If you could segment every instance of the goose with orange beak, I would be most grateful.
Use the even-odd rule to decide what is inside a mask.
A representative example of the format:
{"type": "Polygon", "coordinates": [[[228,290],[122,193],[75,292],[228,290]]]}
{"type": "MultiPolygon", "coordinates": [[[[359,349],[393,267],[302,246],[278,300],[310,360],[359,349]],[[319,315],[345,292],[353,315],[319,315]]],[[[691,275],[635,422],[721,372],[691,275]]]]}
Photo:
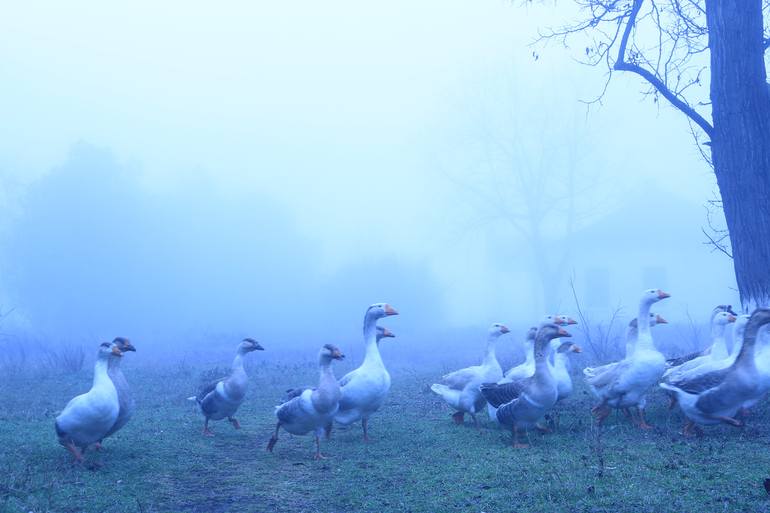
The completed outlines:
{"type": "Polygon", "coordinates": [[[481,365],[469,367],[444,375],[441,383],[431,385],[431,390],[437,394],[451,407],[457,412],[452,415],[455,424],[463,424],[465,412],[470,414],[477,428],[478,426],[477,413],[483,409],[486,402],[479,389],[483,383],[496,382],[502,379],[502,369],[496,357],[496,342],[499,337],[510,332],[504,324],[495,323],[488,329],[486,353],[481,365]]]}
{"type": "Polygon", "coordinates": [[[339,385],[331,367],[332,361],[344,359],[344,355],[339,348],[331,344],[324,344],[319,353],[319,366],[320,372],[319,383],[316,388],[306,388],[276,407],[275,412],[278,421],[273,435],[268,442],[267,451],[272,452],[278,440],[279,432],[281,428],[292,434],[301,435],[313,432],[316,446],[315,459],[323,459],[320,449],[320,437],[325,426],[331,421],[338,410],[341,393],[339,385]]]}
{"type": "Polygon", "coordinates": [[[652,305],[671,296],[658,288],[644,291],[640,300],[637,318],[638,330],[637,340],[632,353],[605,372],[592,376],[585,372],[587,385],[592,388],[600,401],[591,411],[601,425],[613,408],[620,409],[634,407],[638,408],[640,421],[638,426],[643,429],[651,429],[644,416],[645,397],[649,390],[660,381],[666,368],[665,357],[656,349],[650,330],[650,309],[652,305]]]}
{"type": "Polygon", "coordinates": [[[65,447],[74,457],[75,462],[79,463],[83,461],[83,453],[89,445],[93,444],[105,437],[115,423],[120,409],[117,390],[108,374],[109,361],[122,357],[122,353],[116,344],[104,342],[100,345],[94,369],[94,375],[92,387],[88,392],[77,396],[70,401],[55,421],[55,428],[59,443],[65,447]]]}
{"type": "Polygon", "coordinates": [[[557,324],[549,323],[540,327],[535,338],[535,355],[536,369],[534,375],[525,379],[503,384],[487,383],[480,387],[481,394],[496,410],[496,421],[512,430],[514,447],[521,448],[529,446],[519,442],[519,432],[536,427],[537,421],[551,410],[558,399],[558,385],[553,375],[549,360],[554,350],[551,340],[562,337],[572,336],[557,324]]]}
{"type": "MultiPolygon", "coordinates": [[[[127,380],[121,368],[122,358],[113,358],[109,360],[108,369],[108,374],[114,385],[118,394],[119,408],[119,414],[114,424],[104,437],[107,438],[124,427],[131,418],[135,410],[135,401],[127,380]]],[[[129,339],[122,337],[116,337],[113,341],[123,355],[129,352],[136,352],[136,349],[129,339]]],[[[101,439],[96,445],[97,450],[101,449],[101,439]]]]}
{"type": "MultiPolygon", "coordinates": [[[[385,366],[381,356],[379,343],[382,339],[395,337],[392,333],[384,327],[380,332],[377,322],[382,318],[398,315],[397,311],[388,303],[376,303],[367,308],[365,314],[363,328],[363,335],[365,347],[365,355],[362,364],[356,369],[343,376],[339,381],[341,395],[338,411],[334,417],[334,422],[344,425],[348,425],[361,421],[364,441],[369,441],[368,424],[369,418],[381,407],[389,392],[391,384],[391,377],[385,366]]],[[[332,425],[328,424],[326,428],[327,438],[331,433],[332,425]]]]}

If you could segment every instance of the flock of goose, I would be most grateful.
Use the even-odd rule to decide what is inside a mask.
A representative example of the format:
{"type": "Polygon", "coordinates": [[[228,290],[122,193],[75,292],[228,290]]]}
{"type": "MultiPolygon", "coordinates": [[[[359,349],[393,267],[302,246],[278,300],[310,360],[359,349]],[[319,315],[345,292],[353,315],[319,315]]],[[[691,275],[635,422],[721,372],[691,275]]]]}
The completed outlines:
{"type": "MultiPolygon", "coordinates": [[[[599,425],[616,408],[644,429],[652,427],[645,420],[646,396],[657,383],[669,396],[671,408],[678,404],[687,419],[683,435],[700,434],[699,425],[726,424],[742,426],[741,417],[770,390],[770,342],[757,343],[759,329],[770,322],[770,308],[759,308],[750,315],[737,315],[727,306],[716,307],[711,318],[712,344],[703,351],[667,360],[656,347],[649,328],[667,321],[650,311],[653,304],[670,296],[661,290],[653,289],[643,292],[636,318],[630,322],[626,336],[626,354],[623,360],[582,370],[587,384],[598,401],[591,411],[599,425]],[[734,324],[732,350],[728,350],[724,333],[729,324],[734,324]]],[[[478,427],[477,414],[485,410],[492,421],[512,430],[514,447],[527,447],[519,441],[520,432],[532,429],[548,430],[540,422],[558,403],[572,395],[573,384],[569,369],[569,354],[581,351],[565,328],[577,323],[566,315],[549,315],[529,331],[524,342],[525,361],[504,373],[496,357],[496,341],[510,330],[503,324],[495,323],[489,329],[485,354],[481,364],[448,373],[430,388],[454,410],[453,420],[460,425],[467,413],[478,427]]],[[[275,408],[276,428],[266,447],[272,453],[281,429],[296,435],[314,434],[316,459],[321,459],[320,440],[324,432],[330,438],[334,424],[349,425],[361,421],[364,440],[368,440],[368,419],[380,408],[390,391],[391,379],[379,352],[379,341],[394,334],[376,323],[382,318],[398,314],[388,303],[375,303],[366,310],[363,328],[366,351],[361,365],[338,380],[333,373],[332,363],[345,357],[337,346],[325,344],[319,352],[320,377],[317,385],[289,389],[283,402],[275,408]]],[[[99,448],[102,441],[123,427],[136,409],[129,385],[119,366],[123,354],[136,350],[129,340],[120,337],[100,345],[91,390],[72,399],[56,419],[55,427],[59,442],[81,463],[85,450],[92,445],[99,448]]],[[[239,343],[230,374],[203,387],[191,400],[196,401],[205,419],[202,434],[212,436],[209,421],[226,419],[238,430],[241,425],[234,416],[246,396],[248,380],[242,361],[248,353],[264,349],[256,340],[248,338],[239,343]]]]}

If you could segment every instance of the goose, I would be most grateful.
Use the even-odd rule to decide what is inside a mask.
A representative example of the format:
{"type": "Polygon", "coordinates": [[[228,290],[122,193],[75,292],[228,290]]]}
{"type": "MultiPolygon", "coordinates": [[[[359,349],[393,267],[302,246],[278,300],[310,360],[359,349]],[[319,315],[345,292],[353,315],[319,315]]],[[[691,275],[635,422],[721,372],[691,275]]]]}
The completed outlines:
{"type": "MultiPolygon", "coordinates": [[[[506,372],[503,379],[500,383],[510,382],[529,377],[533,375],[535,370],[534,351],[534,342],[538,327],[534,327],[529,330],[524,343],[525,357],[525,362],[510,369],[506,372]]],[[[544,317],[539,326],[552,323],[562,326],[578,324],[575,320],[565,315],[558,314],[554,315],[548,315],[544,317]]],[[[494,415],[490,409],[490,417],[494,418],[494,415]]]]}
{"type": "Polygon", "coordinates": [[[735,360],[729,367],[700,375],[692,379],[684,379],[674,382],[666,382],[659,384],[662,389],[675,393],[680,407],[688,420],[683,431],[684,436],[690,436],[694,430],[698,434],[701,430],[696,424],[709,425],[724,423],[738,427],[744,424],[734,417],[745,402],[759,399],[764,392],[758,370],[754,360],[757,335],[761,327],[770,323],[770,308],[758,308],[751,316],[746,327],[741,348],[735,360]]]}
{"type": "Polygon", "coordinates": [[[572,341],[562,341],[555,339],[551,341],[552,346],[551,357],[549,360],[551,371],[557,383],[558,401],[565,399],[571,395],[573,390],[573,384],[570,372],[569,355],[575,353],[581,353],[582,349],[572,341]]]}
{"type": "MultiPolygon", "coordinates": [[[[384,317],[398,315],[397,311],[390,305],[386,303],[375,303],[368,308],[364,318],[363,333],[366,352],[362,364],[356,369],[348,373],[339,380],[342,395],[339,402],[339,408],[333,421],[343,425],[349,425],[360,420],[362,425],[364,442],[370,441],[368,434],[368,420],[381,406],[389,393],[391,382],[390,376],[382,360],[379,349],[379,340],[377,336],[377,322],[384,317]]],[[[327,438],[331,432],[331,424],[326,427],[327,438]]]]}
{"type": "MultiPolygon", "coordinates": [[[[116,389],[118,395],[119,407],[119,411],[118,416],[114,424],[103,438],[109,437],[123,427],[131,418],[135,410],[135,401],[130,388],[120,365],[122,358],[110,358],[108,365],[108,375],[116,389]]],[[[123,355],[127,352],[135,352],[136,350],[132,343],[126,338],[122,337],[116,337],[113,341],[123,355]]],[[[100,450],[102,445],[100,439],[95,445],[96,450],[100,450]]]]}
{"type": "MultiPolygon", "coordinates": [[[[377,331],[376,340],[378,345],[383,338],[395,338],[396,336],[392,331],[385,327],[377,326],[377,331]]],[[[298,396],[302,394],[306,389],[315,390],[315,387],[307,386],[302,387],[298,387],[292,388],[286,390],[286,400],[288,400],[298,396]]],[[[329,427],[327,425],[327,430],[329,427]]]]}
{"type": "Polygon", "coordinates": [[[187,399],[197,401],[205,420],[202,435],[211,436],[215,434],[208,428],[209,420],[220,420],[226,417],[235,429],[240,429],[240,422],[233,417],[244,399],[248,386],[248,379],[243,366],[243,359],[246,354],[258,350],[264,350],[260,343],[251,338],[245,338],[238,346],[229,376],[213,381],[202,387],[197,395],[187,399]]]}
{"type": "MultiPolygon", "coordinates": [[[[596,389],[591,383],[600,374],[608,371],[614,368],[622,362],[612,362],[596,367],[588,367],[583,370],[584,377],[586,377],[589,388],[595,397],[601,399],[596,389]]],[[[625,353],[626,357],[630,356],[634,351],[638,337],[638,323],[636,317],[629,322],[626,334],[625,353]]],[[[646,398],[643,398],[639,405],[636,406],[636,413],[639,419],[635,419],[631,408],[622,408],[621,410],[628,419],[639,424],[641,420],[640,407],[642,411],[646,405],[646,398]]],[[[661,316],[650,312],[649,317],[650,329],[658,324],[668,324],[667,320],[661,316]]]]}
{"type": "MultiPolygon", "coordinates": [[[[638,336],[638,323],[636,317],[630,321],[626,332],[625,353],[625,357],[630,356],[634,350],[638,336]]],[[[594,367],[588,367],[583,369],[583,373],[586,378],[592,378],[617,366],[621,361],[617,361],[594,367]]],[[[658,324],[665,324],[669,322],[658,314],[650,313],[649,320],[651,328],[658,324]]],[[[597,392],[589,382],[589,388],[598,399],[597,392]]]]}
{"type": "MultiPolygon", "coordinates": [[[[732,322],[736,323],[733,329],[736,350],[731,354],[724,355],[721,348],[711,353],[709,358],[699,365],[691,367],[687,370],[675,369],[670,369],[676,372],[667,372],[664,376],[662,382],[671,383],[686,379],[690,380],[702,375],[718,370],[729,367],[735,360],[739,352],[743,342],[743,335],[750,316],[746,315],[735,317],[725,312],[722,312],[715,317],[714,325],[721,325],[722,329],[718,330],[721,341],[720,345],[724,344],[724,326],[732,322]]],[[[673,407],[676,403],[674,399],[669,407],[673,407]]],[[[695,358],[689,362],[695,362],[699,358],[695,358]]],[[[683,367],[687,366],[687,364],[680,366],[683,367]]],[[[672,395],[673,399],[677,396],[672,395]]]]}
{"type": "Polygon", "coordinates": [[[317,460],[325,458],[320,452],[320,435],[325,427],[334,417],[338,409],[341,396],[340,386],[334,375],[331,365],[333,360],[343,360],[344,356],[338,347],[331,344],[325,344],[319,352],[319,360],[320,376],[318,386],[314,389],[305,389],[299,394],[276,406],[275,414],[278,419],[275,430],[267,445],[267,450],[271,453],[278,440],[279,429],[283,427],[290,434],[303,435],[313,431],[315,436],[316,450],[313,458],[317,460]]]}
{"type": "Polygon", "coordinates": [[[651,289],[644,291],[640,300],[637,318],[638,328],[637,340],[632,353],[610,369],[595,376],[586,376],[587,383],[594,390],[600,401],[591,411],[601,425],[613,408],[637,407],[640,419],[639,427],[643,429],[651,429],[644,417],[645,396],[648,390],[659,381],[665,370],[665,358],[655,347],[650,331],[650,309],[651,305],[671,295],[659,289],[651,289]]]}
{"type": "Polygon", "coordinates": [[[736,316],[726,311],[717,310],[722,307],[718,307],[712,314],[710,323],[712,344],[705,354],[694,358],[678,366],[669,368],[664,374],[664,381],[671,382],[678,381],[687,373],[694,370],[703,365],[715,362],[720,362],[728,358],[729,354],[725,338],[725,331],[728,324],[735,322],[736,316]]]}
{"type": "MultiPolygon", "coordinates": [[[[536,334],[539,328],[546,324],[553,323],[562,326],[578,324],[575,320],[565,315],[558,314],[545,316],[538,327],[531,327],[528,331],[524,344],[525,356],[525,362],[512,368],[506,372],[502,379],[497,381],[498,384],[502,384],[509,383],[530,377],[534,374],[535,370],[534,346],[536,334]]],[[[487,402],[487,410],[489,418],[497,423],[496,411],[496,407],[487,402]]],[[[547,431],[546,427],[538,426],[542,431],[547,431]]]]}
{"type": "Polygon", "coordinates": [[[83,459],[83,454],[88,446],[97,442],[106,436],[118,417],[120,408],[117,389],[108,375],[108,369],[110,361],[121,357],[122,353],[116,344],[104,342],[100,345],[94,369],[93,383],[91,389],[86,393],[77,396],[69,402],[55,420],[55,429],[59,443],[71,453],[76,463],[81,463],[83,459]]]}
{"type": "Polygon", "coordinates": [[[513,436],[513,446],[519,448],[528,447],[528,445],[519,443],[518,438],[519,431],[529,429],[536,426],[537,421],[553,407],[558,399],[558,385],[552,373],[551,366],[548,361],[555,347],[550,342],[557,337],[570,337],[571,335],[556,324],[545,324],[538,330],[535,343],[535,350],[536,370],[534,375],[525,379],[505,384],[490,383],[482,384],[480,390],[483,397],[491,404],[497,408],[496,413],[497,420],[500,424],[511,428],[513,436]]]}
{"type": "MultiPolygon", "coordinates": [[[[758,373],[758,383],[760,391],[759,397],[745,401],[739,411],[739,416],[743,418],[749,416],[750,410],[770,388],[770,342],[767,327],[757,333],[757,340],[755,344],[755,353],[754,360],[758,373]]],[[[743,316],[739,316],[734,329],[734,335],[738,330],[740,321],[743,316]]],[[[741,345],[744,338],[741,338],[741,345]]],[[[741,351],[739,346],[738,351],[741,351]]]]}
{"type": "Polygon", "coordinates": [[[493,323],[488,330],[486,352],[481,365],[469,367],[452,372],[443,376],[441,384],[431,384],[431,390],[443,398],[448,405],[457,411],[451,416],[456,424],[463,424],[465,413],[469,413],[478,429],[478,422],[476,415],[483,407],[486,402],[479,389],[480,384],[499,381],[503,376],[501,367],[496,357],[496,343],[498,338],[510,331],[505,325],[498,323],[493,323]]]}
{"type": "MultiPolygon", "coordinates": [[[[698,351],[682,356],[665,360],[668,368],[677,368],[697,358],[706,357],[712,352],[713,342],[712,345],[702,350],[698,351]]],[[[714,328],[713,323],[716,316],[721,312],[726,312],[737,317],[737,314],[732,309],[732,305],[719,305],[713,309],[710,320],[710,324],[712,332],[712,341],[714,328]]],[[[718,353],[722,351],[727,352],[726,343],[719,341],[717,351],[718,353]]],[[[702,362],[707,360],[701,360],[702,362]]]]}

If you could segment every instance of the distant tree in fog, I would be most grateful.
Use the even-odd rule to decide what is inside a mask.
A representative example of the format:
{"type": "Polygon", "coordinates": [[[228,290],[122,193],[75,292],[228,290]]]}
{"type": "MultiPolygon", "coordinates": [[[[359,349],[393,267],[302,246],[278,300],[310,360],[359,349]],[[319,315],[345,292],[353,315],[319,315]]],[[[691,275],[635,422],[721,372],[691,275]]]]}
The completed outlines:
{"type": "Polygon", "coordinates": [[[519,94],[511,87],[504,87],[508,97],[490,102],[482,95],[471,101],[472,118],[469,122],[469,133],[462,142],[462,151],[470,155],[459,165],[459,171],[449,176],[479,216],[478,222],[496,225],[505,236],[508,250],[535,271],[534,293],[542,298],[542,307],[549,311],[557,308],[570,270],[571,240],[574,230],[591,215],[595,216],[610,205],[585,200],[597,196],[589,192],[598,186],[598,175],[581,164],[581,133],[577,108],[560,110],[556,105],[538,110],[535,117],[529,107],[533,99],[519,94]]]}
{"type": "Polygon", "coordinates": [[[607,67],[608,82],[614,72],[628,72],[638,75],[649,87],[646,93],[656,103],[662,99],[682,113],[688,121],[699,148],[703,149],[703,156],[712,164],[717,179],[729,235],[730,250],[721,247],[732,257],[741,300],[745,304],[769,304],[770,298],[770,199],[770,94],[767,83],[765,53],[770,46],[770,0],[765,0],[575,0],[582,12],[576,23],[543,32],[543,40],[556,40],[580,49],[586,65],[607,67]],[[710,86],[710,94],[706,92],[704,85],[710,86]]]}

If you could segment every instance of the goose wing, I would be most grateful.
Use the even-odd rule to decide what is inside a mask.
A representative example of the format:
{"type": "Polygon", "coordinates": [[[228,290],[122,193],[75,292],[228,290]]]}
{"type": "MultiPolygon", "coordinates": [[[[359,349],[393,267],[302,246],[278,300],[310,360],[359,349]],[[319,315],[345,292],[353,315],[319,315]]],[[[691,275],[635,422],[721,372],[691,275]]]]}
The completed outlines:
{"type": "Polygon", "coordinates": [[[453,389],[463,389],[466,385],[479,376],[480,366],[474,366],[458,370],[447,374],[442,377],[442,382],[446,385],[453,389]]]}
{"type": "Polygon", "coordinates": [[[485,399],[494,407],[497,408],[518,398],[527,388],[532,378],[527,378],[520,380],[502,384],[488,383],[481,385],[480,390],[485,399]]]}

